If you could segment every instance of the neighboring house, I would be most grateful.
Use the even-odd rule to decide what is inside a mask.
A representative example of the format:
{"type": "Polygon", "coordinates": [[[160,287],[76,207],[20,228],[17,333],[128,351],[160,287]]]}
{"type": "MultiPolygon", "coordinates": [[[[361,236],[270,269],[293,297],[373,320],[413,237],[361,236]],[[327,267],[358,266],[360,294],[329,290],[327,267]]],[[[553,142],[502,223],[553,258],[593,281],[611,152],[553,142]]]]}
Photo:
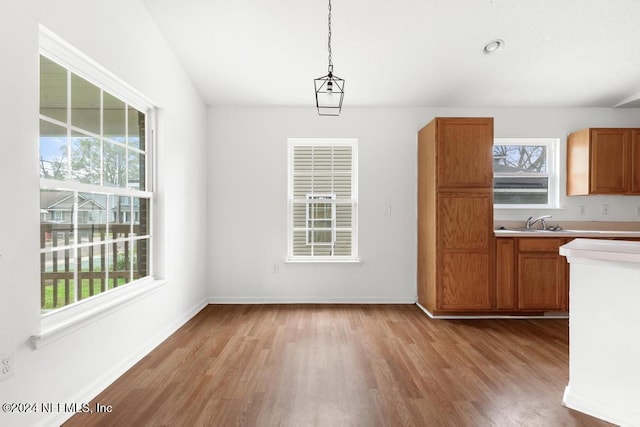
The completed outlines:
{"type": "MultiPolygon", "coordinates": [[[[107,210],[108,202],[105,195],[96,195],[85,193],[78,193],[79,200],[77,218],[78,224],[106,224],[107,220],[112,224],[127,224],[131,222],[132,215],[134,223],[139,223],[140,217],[140,206],[139,199],[134,198],[133,211],[130,197],[120,197],[117,203],[110,203],[115,205],[107,210]],[[107,219],[107,211],[110,212],[107,219]]],[[[40,203],[41,207],[40,216],[41,223],[72,223],[74,214],[73,209],[73,193],[56,191],[42,191],[40,197],[40,203]]]]}

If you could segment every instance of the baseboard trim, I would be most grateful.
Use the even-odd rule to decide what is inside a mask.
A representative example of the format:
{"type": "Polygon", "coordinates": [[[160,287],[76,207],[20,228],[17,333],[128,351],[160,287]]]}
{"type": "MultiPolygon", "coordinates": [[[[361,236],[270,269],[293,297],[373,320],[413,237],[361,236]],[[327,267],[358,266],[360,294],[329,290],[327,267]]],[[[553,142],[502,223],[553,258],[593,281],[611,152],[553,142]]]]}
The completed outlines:
{"type": "Polygon", "coordinates": [[[640,412],[636,412],[616,406],[611,404],[573,393],[571,391],[570,385],[567,385],[563,397],[562,404],[566,407],[589,415],[619,426],[640,426],[640,412]]]}
{"type": "Polygon", "coordinates": [[[212,297],[208,299],[208,304],[245,304],[249,305],[270,304],[406,304],[410,305],[416,303],[415,298],[369,298],[349,297],[329,298],[319,297],[315,298],[303,297],[212,297]]]}
{"type": "Polygon", "coordinates": [[[432,313],[418,302],[414,303],[431,319],[458,320],[485,319],[568,319],[569,316],[564,314],[534,315],[435,315],[432,313]]]}
{"type": "MultiPolygon", "coordinates": [[[[196,304],[179,319],[171,325],[156,335],[141,346],[129,357],[98,378],[79,392],[65,401],[88,403],[153,350],[192,318],[200,311],[208,305],[207,299],[205,299],[196,304]]],[[[61,425],[75,414],[73,413],[65,413],[58,413],[39,421],[36,425],[41,426],[61,425]]]]}

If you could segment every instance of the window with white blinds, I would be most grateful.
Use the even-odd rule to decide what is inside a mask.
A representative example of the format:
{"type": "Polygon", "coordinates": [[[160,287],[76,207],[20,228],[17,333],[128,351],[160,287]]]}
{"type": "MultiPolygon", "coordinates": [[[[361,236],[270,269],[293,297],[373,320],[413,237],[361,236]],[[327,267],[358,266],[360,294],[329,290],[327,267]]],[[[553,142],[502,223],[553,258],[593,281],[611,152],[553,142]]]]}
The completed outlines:
{"type": "Polygon", "coordinates": [[[312,261],[329,260],[357,260],[357,139],[289,139],[288,230],[288,259],[293,260],[308,260],[312,261]]]}

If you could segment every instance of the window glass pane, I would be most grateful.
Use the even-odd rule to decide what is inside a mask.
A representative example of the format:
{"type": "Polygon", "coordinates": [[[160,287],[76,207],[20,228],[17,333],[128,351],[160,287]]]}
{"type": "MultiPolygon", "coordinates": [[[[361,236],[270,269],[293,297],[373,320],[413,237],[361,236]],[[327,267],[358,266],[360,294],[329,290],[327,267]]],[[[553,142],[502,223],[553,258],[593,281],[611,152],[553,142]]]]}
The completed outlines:
{"type": "Polygon", "coordinates": [[[314,171],[323,172],[327,172],[332,170],[333,161],[332,151],[333,153],[333,147],[329,146],[315,146],[313,152],[313,167],[314,171]]]}
{"type": "Polygon", "coordinates": [[[104,137],[123,143],[126,143],[126,104],[122,101],[107,92],[103,92],[103,133],[104,137]]]}
{"type": "Polygon", "coordinates": [[[67,121],[67,70],[45,57],[40,55],[40,113],[51,118],[64,122],[67,121]]]}
{"type": "Polygon", "coordinates": [[[544,145],[494,145],[493,149],[494,169],[494,173],[517,172],[528,172],[547,173],[547,147],[544,145]]]}
{"type": "Polygon", "coordinates": [[[338,230],[336,233],[336,240],[333,248],[334,250],[334,255],[339,256],[347,256],[351,255],[351,250],[352,232],[349,230],[338,230]]]}
{"type": "Polygon", "coordinates": [[[142,236],[150,234],[149,223],[149,200],[141,198],[133,197],[133,236],[142,236]]]}
{"type": "Polygon", "coordinates": [[[494,204],[547,204],[549,196],[549,177],[494,177],[494,204]]]}
{"type": "Polygon", "coordinates": [[[336,174],[334,177],[333,187],[332,192],[335,193],[337,198],[342,199],[351,199],[352,195],[352,187],[351,189],[352,182],[352,178],[350,174],[336,174]]]}
{"type": "Polygon", "coordinates": [[[106,141],[103,142],[103,185],[107,186],[124,187],[126,186],[126,173],[127,169],[126,160],[126,149],[120,145],[106,141]]]}
{"type": "Polygon", "coordinates": [[[146,150],[145,136],[146,128],[146,118],[145,114],[128,105],[128,146],[144,151],[146,150]]]}
{"type": "Polygon", "coordinates": [[[77,290],[78,300],[90,297],[98,294],[106,290],[106,269],[104,268],[106,261],[106,245],[93,245],[78,248],[78,257],[77,261],[78,269],[78,278],[80,285],[77,290]]]}
{"type": "Polygon", "coordinates": [[[73,217],[75,208],[74,203],[74,193],[68,191],[46,190],[40,190],[40,214],[41,232],[40,234],[41,248],[53,248],[70,245],[74,243],[73,217]]]}
{"type": "Polygon", "coordinates": [[[145,183],[145,154],[133,150],[129,150],[128,161],[128,176],[127,187],[133,189],[146,190],[145,183]]]}
{"type": "Polygon", "coordinates": [[[352,213],[353,209],[351,204],[342,204],[338,203],[336,206],[336,227],[342,228],[346,227],[348,228],[352,226],[352,213]]]}
{"type": "Polygon", "coordinates": [[[133,243],[132,257],[133,265],[133,278],[134,280],[148,276],[148,257],[149,239],[134,240],[133,243]]]}
{"type": "Polygon", "coordinates": [[[110,210],[109,217],[109,238],[118,239],[128,237],[131,231],[132,216],[131,207],[131,197],[109,195],[108,205],[110,210]]]}
{"type": "Polygon", "coordinates": [[[73,132],[71,136],[71,170],[72,178],[80,182],[84,183],[100,185],[100,139],[77,132],[73,132]]]}
{"type": "Polygon", "coordinates": [[[293,256],[309,256],[312,254],[311,250],[311,246],[307,244],[308,239],[307,234],[305,230],[294,230],[293,235],[293,256]]]}
{"type": "Polygon", "coordinates": [[[334,147],[334,170],[341,172],[349,172],[349,177],[352,167],[352,148],[347,146],[342,147],[334,147]]]}
{"type": "Polygon", "coordinates": [[[329,220],[313,220],[311,226],[317,229],[331,229],[332,227],[332,222],[329,218],[329,220]]]}
{"type": "Polygon", "coordinates": [[[331,193],[333,190],[333,180],[332,176],[328,175],[321,175],[317,173],[312,176],[312,184],[313,192],[318,193],[331,193]]]}
{"type": "Polygon", "coordinates": [[[108,245],[107,251],[108,255],[108,289],[112,289],[130,282],[131,280],[131,261],[130,241],[125,241],[123,242],[114,242],[108,245]]]}
{"type": "Polygon", "coordinates": [[[494,204],[548,204],[548,193],[531,193],[514,191],[507,193],[495,193],[494,198],[494,204]]]}
{"type": "Polygon", "coordinates": [[[334,254],[333,247],[330,245],[315,245],[313,248],[313,252],[314,256],[331,256],[334,254]]]}
{"type": "Polygon", "coordinates": [[[83,244],[101,242],[106,239],[107,208],[107,196],[103,194],[78,193],[78,241],[83,244]]]}
{"type": "Polygon", "coordinates": [[[306,215],[306,203],[293,203],[293,227],[296,228],[305,227],[306,215]]]}
{"type": "Polygon", "coordinates": [[[307,194],[312,192],[312,179],[310,175],[299,174],[294,176],[293,181],[293,198],[305,198],[307,194]]]}
{"type": "Polygon", "coordinates": [[[71,121],[72,125],[82,129],[88,131],[98,134],[100,133],[100,89],[96,86],[82,78],[72,73],[71,78],[71,121]]]}
{"type": "Polygon", "coordinates": [[[318,219],[321,218],[331,218],[332,214],[332,205],[325,203],[314,203],[309,205],[310,207],[310,218],[318,219]]]}
{"type": "Polygon", "coordinates": [[[66,128],[41,120],[40,125],[39,151],[40,157],[40,178],[65,180],[68,172],[67,137],[67,132],[66,128]]]}
{"type": "Polygon", "coordinates": [[[333,235],[332,230],[328,230],[324,229],[325,230],[312,229],[314,230],[309,230],[308,243],[314,245],[321,245],[319,244],[325,245],[333,243],[333,235]]]}
{"type": "Polygon", "coordinates": [[[44,311],[64,306],[74,302],[74,273],[75,265],[71,254],[71,250],[66,250],[54,251],[41,254],[41,306],[44,311]]]}

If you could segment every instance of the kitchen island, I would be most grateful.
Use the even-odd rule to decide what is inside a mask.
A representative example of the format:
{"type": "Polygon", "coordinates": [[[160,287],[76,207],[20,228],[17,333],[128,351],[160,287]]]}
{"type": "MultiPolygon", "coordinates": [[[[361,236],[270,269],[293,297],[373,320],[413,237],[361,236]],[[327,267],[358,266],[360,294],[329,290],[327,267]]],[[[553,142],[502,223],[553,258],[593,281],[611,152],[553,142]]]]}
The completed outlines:
{"type": "Polygon", "coordinates": [[[640,425],[640,311],[637,306],[640,301],[640,242],[586,239],[578,238],[560,247],[560,254],[566,256],[570,266],[570,284],[569,383],[566,387],[563,402],[565,406],[619,425],[640,425]]]}

